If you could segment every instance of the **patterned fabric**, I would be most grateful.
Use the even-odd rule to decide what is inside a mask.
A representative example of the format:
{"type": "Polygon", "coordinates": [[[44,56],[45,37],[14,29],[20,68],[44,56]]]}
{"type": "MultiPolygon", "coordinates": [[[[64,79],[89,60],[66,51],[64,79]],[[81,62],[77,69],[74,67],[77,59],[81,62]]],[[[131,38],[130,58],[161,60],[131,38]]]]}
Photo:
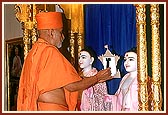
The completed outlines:
{"type": "MultiPolygon", "coordinates": [[[[112,101],[110,95],[107,94],[107,89],[106,84],[104,81],[103,83],[99,83],[83,91],[82,95],[81,104],[80,109],[81,107],[81,111],[111,111],[112,109],[112,101]]],[[[97,70],[94,68],[88,72],[86,76],[87,77],[93,76],[93,75],[97,74],[97,70]]]]}

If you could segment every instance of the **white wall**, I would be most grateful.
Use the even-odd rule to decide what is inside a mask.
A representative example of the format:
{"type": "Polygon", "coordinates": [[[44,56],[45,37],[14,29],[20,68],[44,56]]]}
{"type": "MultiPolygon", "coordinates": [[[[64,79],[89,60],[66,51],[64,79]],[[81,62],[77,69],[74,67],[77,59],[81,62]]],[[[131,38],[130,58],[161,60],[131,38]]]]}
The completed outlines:
{"type": "Polygon", "coordinates": [[[4,32],[4,38],[5,40],[10,39],[21,37],[23,36],[22,26],[18,20],[16,19],[15,14],[14,4],[4,4],[4,16],[1,17],[4,18],[4,28],[3,26],[4,32]]]}

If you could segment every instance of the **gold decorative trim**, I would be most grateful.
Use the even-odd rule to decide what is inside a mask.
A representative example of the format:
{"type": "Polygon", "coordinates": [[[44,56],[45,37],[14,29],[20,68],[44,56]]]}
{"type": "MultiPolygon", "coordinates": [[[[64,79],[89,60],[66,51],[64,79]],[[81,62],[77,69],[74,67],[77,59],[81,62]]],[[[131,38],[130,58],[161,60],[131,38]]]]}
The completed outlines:
{"type": "Polygon", "coordinates": [[[81,51],[84,46],[83,47],[84,42],[83,44],[84,39],[83,41],[83,36],[80,32],[77,36],[78,40],[77,38],[78,48],[78,53],[81,51]]]}
{"type": "Polygon", "coordinates": [[[70,47],[71,61],[72,65],[75,65],[75,37],[74,33],[71,32],[70,37],[70,47]]]}
{"type": "MultiPolygon", "coordinates": [[[[77,36],[78,49],[78,55],[79,53],[84,47],[84,39],[82,34],[80,32],[77,36]]],[[[79,72],[80,68],[78,65],[78,70],[79,72]]],[[[77,59],[78,59],[78,58],[77,57],[77,59]]]]}
{"type": "Polygon", "coordinates": [[[37,40],[37,31],[36,29],[37,27],[36,28],[37,24],[35,17],[37,13],[36,5],[34,3],[33,5],[33,14],[32,18],[33,18],[32,22],[33,22],[32,35],[32,44],[34,44],[37,40]]]}
{"type": "Polygon", "coordinates": [[[15,7],[15,12],[16,10],[15,14],[16,12],[16,17],[20,23],[25,22],[27,22],[29,19],[31,15],[31,11],[30,8],[31,10],[31,5],[29,4],[16,4],[15,7]]]}
{"type": "Polygon", "coordinates": [[[30,39],[29,38],[29,30],[25,28],[23,32],[23,36],[24,48],[24,60],[28,54],[29,50],[30,39]]]}
{"type": "Polygon", "coordinates": [[[152,82],[153,90],[152,94],[153,110],[156,111],[160,111],[162,106],[162,99],[161,86],[160,88],[161,82],[161,62],[160,55],[161,57],[160,50],[160,41],[159,26],[160,26],[159,19],[160,15],[159,17],[159,4],[151,4],[150,10],[151,14],[150,13],[151,20],[152,36],[152,50],[151,48],[152,52],[152,82]]]}
{"type": "Polygon", "coordinates": [[[146,13],[145,15],[146,10],[145,6],[147,6],[143,4],[134,5],[136,6],[136,17],[137,25],[136,23],[137,33],[137,47],[138,63],[138,93],[139,109],[141,111],[148,111],[148,93],[147,84],[148,80],[147,67],[147,54],[146,37],[146,13]]]}
{"type": "Polygon", "coordinates": [[[21,24],[22,22],[23,30],[23,41],[25,45],[24,48],[24,60],[28,54],[29,51],[31,47],[31,39],[33,44],[37,39],[36,36],[37,35],[36,32],[37,34],[35,27],[36,29],[36,23],[35,16],[37,12],[36,5],[34,4],[17,4],[15,5],[16,17],[21,24]]]}

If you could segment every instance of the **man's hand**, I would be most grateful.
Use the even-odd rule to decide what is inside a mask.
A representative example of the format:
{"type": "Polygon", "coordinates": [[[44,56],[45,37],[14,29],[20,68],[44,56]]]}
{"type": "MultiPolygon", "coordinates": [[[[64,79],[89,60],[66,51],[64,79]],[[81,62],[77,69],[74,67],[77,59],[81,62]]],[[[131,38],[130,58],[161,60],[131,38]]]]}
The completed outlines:
{"type": "Polygon", "coordinates": [[[100,70],[96,75],[96,76],[98,80],[98,82],[103,82],[109,80],[113,78],[111,75],[111,73],[110,68],[106,68],[108,69],[100,70]]]}

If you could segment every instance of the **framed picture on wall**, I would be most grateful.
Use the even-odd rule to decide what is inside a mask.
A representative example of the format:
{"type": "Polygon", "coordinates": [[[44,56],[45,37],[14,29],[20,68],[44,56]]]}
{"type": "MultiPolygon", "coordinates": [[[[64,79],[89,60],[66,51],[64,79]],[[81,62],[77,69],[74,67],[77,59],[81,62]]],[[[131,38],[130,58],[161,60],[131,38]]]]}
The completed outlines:
{"type": "Polygon", "coordinates": [[[16,109],[17,95],[19,83],[20,77],[21,72],[23,63],[24,61],[24,46],[23,39],[21,36],[20,38],[16,38],[8,40],[5,41],[5,49],[6,53],[5,57],[6,67],[6,75],[5,73],[6,80],[5,85],[7,85],[6,88],[7,89],[6,93],[8,98],[7,99],[8,105],[7,107],[8,111],[15,111],[16,109]]]}

